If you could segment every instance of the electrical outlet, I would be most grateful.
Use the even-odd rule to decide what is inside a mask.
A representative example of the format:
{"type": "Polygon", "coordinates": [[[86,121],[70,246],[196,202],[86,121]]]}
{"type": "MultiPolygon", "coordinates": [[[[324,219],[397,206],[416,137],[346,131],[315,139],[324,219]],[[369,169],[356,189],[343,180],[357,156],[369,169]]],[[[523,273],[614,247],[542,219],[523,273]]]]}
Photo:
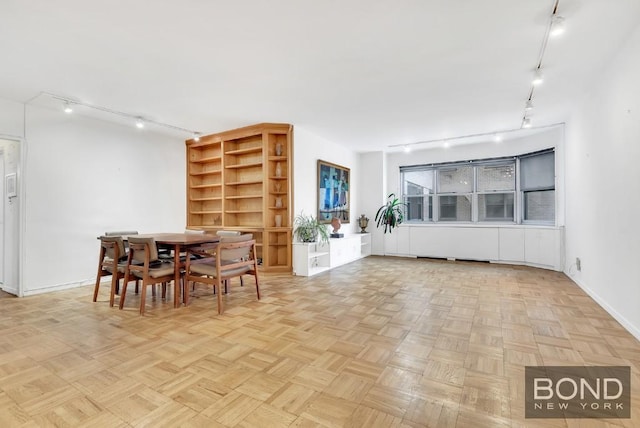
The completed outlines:
{"type": "Polygon", "coordinates": [[[577,257],[576,260],[575,264],[576,264],[577,271],[581,271],[581,262],[580,258],[577,257]]]}

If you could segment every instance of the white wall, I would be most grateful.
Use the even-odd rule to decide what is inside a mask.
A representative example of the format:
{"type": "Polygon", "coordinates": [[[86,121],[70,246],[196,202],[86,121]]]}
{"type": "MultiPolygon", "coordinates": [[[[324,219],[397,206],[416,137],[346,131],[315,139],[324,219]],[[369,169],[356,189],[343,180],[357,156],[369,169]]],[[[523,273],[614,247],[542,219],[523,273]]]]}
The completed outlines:
{"type": "Polygon", "coordinates": [[[640,226],[639,218],[640,210],[640,105],[640,26],[635,31],[613,59],[601,79],[594,83],[596,89],[586,98],[568,124],[566,131],[566,246],[567,274],[583,288],[640,340],[640,226]],[[576,256],[581,259],[582,269],[578,273],[575,263],[576,256]]]}
{"type": "Polygon", "coordinates": [[[384,255],[384,240],[383,234],[378,232],[375,225],[375,215],[378,209],[386,201],[386,155],[382,152],[368,152],[359,155],[359,159],[361,172],[358,179],[360,192],[359,195],[359,205],[361,208],[361,213],[364,213],[369,220],[367,231],[371,233],[372,254],[379,255],[384,255]]]}
{"type": "Polygon", "coordinates": [[[294,206],[293,211],[294,217],[302,212],[308,215],[317,216],[318,196],[317,160],[322,160],[350,168],[350,178],[351,182],[350,195],[350,224],[343,223],[340,232],[348,234],[358,232],[357,219],[360,215],[359,200],[359,193],[364,190],[357,185],[360,172],[357,154],[341,145],[322,138],[297,125],[294,128],[294,206]]]}
{"type": "Polygon", "coordinates": [[[97,267],[98,243],[96,237],[108,230],[130,229],[148,232],[181,231],[185,225],[185,149],[184,140],[155,133],[149,129],[141,130],[100,120],[29,106],[26,115],[26,143],[28,147],[22,183],[25,188],[25,231],[23,242],[25,255],[22,282],[25,295],[74,286],[94,281],[97,267]]]}

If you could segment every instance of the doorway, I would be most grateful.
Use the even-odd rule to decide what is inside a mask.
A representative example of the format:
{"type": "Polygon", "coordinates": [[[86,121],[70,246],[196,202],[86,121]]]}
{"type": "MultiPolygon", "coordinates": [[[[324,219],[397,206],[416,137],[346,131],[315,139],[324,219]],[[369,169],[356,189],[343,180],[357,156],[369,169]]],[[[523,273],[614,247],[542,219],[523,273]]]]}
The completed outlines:
{"type": "Polygon", "coordinates": [[[20,265],[20,223],[21,187],[20,178],[22,145],[20,141],[4,139],[0,138],[0,186],[0,290],[17,296],[21,294],[19,269],[20,265]],[[8,174],[11,178],[12,194],[7,194],[7,178],[8,174]]]}

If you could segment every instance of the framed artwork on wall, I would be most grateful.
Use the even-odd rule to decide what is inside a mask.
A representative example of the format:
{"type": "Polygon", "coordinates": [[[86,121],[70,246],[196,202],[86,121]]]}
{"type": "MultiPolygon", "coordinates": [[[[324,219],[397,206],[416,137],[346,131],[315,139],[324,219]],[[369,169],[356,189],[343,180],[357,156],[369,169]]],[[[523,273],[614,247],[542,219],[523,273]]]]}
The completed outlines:
{"type": "Polygon", "coordinates": [[[7,174],[5,177],[5,189],[6,197],[10,198],[18,196],[17,195],[17,177],[16,173],[10,173],[12,174],[7,174]]]}
{"type": "Polygon", "coordinates": [[[317,196],[318,206],[318,212],[317,217],[319,222],[324,223],[330,223],[334,217],[339,218],[342,224],[350,222],[350,169],[339,165],[320,160],[318,160],[318,192],[317,196]]]}

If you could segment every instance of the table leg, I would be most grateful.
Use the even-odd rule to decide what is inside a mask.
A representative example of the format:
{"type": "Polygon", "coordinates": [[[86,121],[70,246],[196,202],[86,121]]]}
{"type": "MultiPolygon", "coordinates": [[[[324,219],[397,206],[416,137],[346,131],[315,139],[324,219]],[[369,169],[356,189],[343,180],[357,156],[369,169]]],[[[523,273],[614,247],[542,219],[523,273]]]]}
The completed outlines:
{"type": "Polygon", "coordinates": [[[179,298],[180,294],[180,268],[181,270],[180,261],[180,245],[175,243],[174,250],[174,267],[175,271],[174,280],[174,308],[178,308],[180,306],[180,302],[179,298]]]}

